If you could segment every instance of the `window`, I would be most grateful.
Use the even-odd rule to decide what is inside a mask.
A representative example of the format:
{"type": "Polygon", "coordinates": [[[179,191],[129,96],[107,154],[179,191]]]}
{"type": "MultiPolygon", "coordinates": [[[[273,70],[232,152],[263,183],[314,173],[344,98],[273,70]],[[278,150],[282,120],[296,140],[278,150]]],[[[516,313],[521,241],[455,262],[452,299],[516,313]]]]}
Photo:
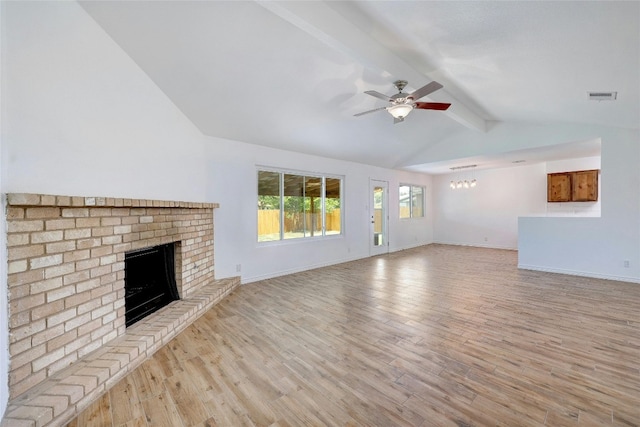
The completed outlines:
{"type": "Polygon", "coordinates": [[[413,218],[424,217],[424,195],[425,191],[424,187],[404,184],[400,184],[399,189],[399,215],[401,219],[408,218],[413,218]]]}
{"type": "Polygon", "coordinates": [[[258,241],[262,242],[304,238],[315,238],[331,235],[341,235],[342,211],[342,178],[311,174],[304,174],[281,171],[267,170],[258,170],[258,202],[257,206],[258,220],[258,241]]]}

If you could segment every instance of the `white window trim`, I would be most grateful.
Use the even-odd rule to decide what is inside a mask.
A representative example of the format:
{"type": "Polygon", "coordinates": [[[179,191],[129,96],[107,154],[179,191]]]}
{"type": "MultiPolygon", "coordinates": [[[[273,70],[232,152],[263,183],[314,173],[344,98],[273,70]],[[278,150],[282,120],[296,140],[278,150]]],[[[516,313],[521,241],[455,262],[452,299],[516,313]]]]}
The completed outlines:
{"type": "MultiPolygon", "coordinates": [[[[345,183],[345,177],[341,175],[314,172],[284,168],[280,168],[260,165],[256,165],[256,182],[261,171],[279,173],[280,177],[280,189],[284,189],[284,176],[285,174],[316,178],[322,178],[322,184],[323,201],[322,206],[322,236],[307,236],[296,238],[284,239],[284,220],[285,210],[280,208],[280,235],[278,240],[274,240],[262,241],[256,240],[257,246],[271,246],[292,244],[306,242],[343,238],[345,234],[345,214],[344,203],[345,197],[344,193],[345,183]],[[340,180],[340,233],[327,235],[326,232],[325,216],[326,208],[324,201],[326,192],[325,187],[327,178],[340,180]]],[[[284,194],[280,193],[280,205],[282,208],[284,201],[284,194]]],[[[256,222],[255,236],[258,240],[258,233],[257,226],[258,220],[256,211],[256,222]]],[[[259,196],[256,187],[256,201],[259,196]]]]}
{"type": "Polygon", "coordinates": [[[426,217],[425,212],[425,201],[426,187],[427,186],[400,182],[398,186],[398,190],[401,187],[409,187],[409,217],[400,217],[400,194],[398,191],[398,216],[401,221],[412,220],[417,220],[422,219],[426,217]],[[417,187],[422,188],[422,216],[414,216],[413,207],[413,189],[417,187]]]}

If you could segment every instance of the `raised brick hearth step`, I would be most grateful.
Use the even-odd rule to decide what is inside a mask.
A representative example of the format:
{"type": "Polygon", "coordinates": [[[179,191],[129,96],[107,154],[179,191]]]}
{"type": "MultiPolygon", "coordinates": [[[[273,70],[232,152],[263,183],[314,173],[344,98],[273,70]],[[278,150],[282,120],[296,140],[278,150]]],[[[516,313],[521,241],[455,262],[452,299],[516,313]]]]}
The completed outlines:
{"type": "Polygon", "coordinates": [[[64,426],[96,399],[152,355],[213,306],[224,298],[240,285],[240,278],[228,278],[214,281],[204,286],[195,293],[185,299],[174,302],[127,329],[125,334],[86,356],[68,368],[57,373],[22,395],[10,401],[4,418],[0,424],[1,427],[21,427],[64,426]]]}

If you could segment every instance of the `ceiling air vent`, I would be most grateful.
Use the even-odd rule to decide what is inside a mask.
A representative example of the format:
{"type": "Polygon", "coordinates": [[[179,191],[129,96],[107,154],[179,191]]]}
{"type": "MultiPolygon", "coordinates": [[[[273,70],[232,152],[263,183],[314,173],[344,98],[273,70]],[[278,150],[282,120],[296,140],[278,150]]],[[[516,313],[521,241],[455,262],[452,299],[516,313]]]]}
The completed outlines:
{"type": "Polygon", "coordinates": [[[611,101],[616,100],[617,96],[617,92],[588,92],[588,98],[589,100],[600,101],[611,101]]]}
{"type": "Polygon", "coordinates": [[[457,166],[448,168],[453,171],[454,170],[459,170],[463,169],[474,168],[478,166],[475,164],[469,164],[471,165],[457,166]]]}

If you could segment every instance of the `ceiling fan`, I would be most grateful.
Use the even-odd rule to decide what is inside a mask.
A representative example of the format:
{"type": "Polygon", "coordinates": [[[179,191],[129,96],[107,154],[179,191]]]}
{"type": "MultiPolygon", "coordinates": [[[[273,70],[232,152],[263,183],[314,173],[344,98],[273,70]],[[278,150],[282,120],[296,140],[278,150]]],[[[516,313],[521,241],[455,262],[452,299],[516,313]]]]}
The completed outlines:
{"type": "Polygon", "coordinates": [[[447,103],[423,102],[417,102],[417,100],[438,90],[443,87],[440,83],[433,81],[409,94],[402,92],[408,82],[404,80],[398,80],[393,83],[400,93],[390,96],[385,95],[376,91],[364,91],[370,95],[387,101],[391,104],[385,107],[381,107],[353,115],[359,116],[385,109],[394,117],[394,124],[404,121],[405,117],[414,109],[447,110],[451,104],[447,103]]]}

